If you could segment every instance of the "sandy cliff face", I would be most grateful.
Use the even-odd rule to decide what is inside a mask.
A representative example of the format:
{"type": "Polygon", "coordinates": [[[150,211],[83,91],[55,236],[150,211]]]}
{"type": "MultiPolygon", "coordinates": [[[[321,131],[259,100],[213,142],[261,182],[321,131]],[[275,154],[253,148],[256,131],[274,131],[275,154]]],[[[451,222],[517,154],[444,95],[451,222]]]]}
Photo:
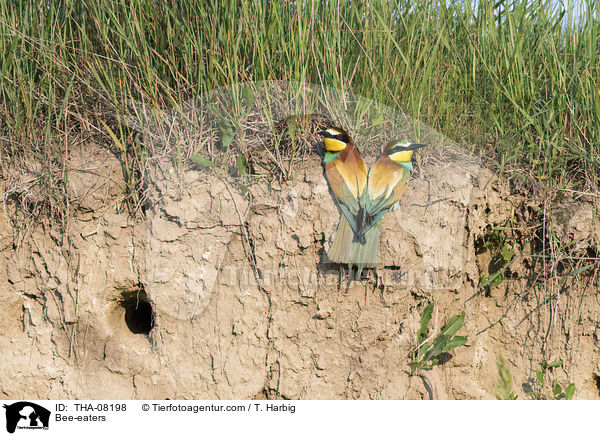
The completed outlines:
{"type": "MultiPolygon", "coordinates": [[[[541,286],[534,276],[540,273],[535,260],[535,245],[523,240],[510,243],[517,255],[502,283],[480,290],[479,284],[497,270],[497,254],[489,243],[495,227],[506,226],[520,204],[504,183],[475,161],[456,154],[454,162],[428,160],[411,182],[398,210],[384,218],[378,270],[361,282],[348,283],[325,256],[339,218],[316,156],[298,164],[294,179],[281,183],[258,177],[245,183],[250,195],[243,195],[236,181],[209,171],[187,171],[178,178],[169,170],[154,169],[143,219],[135,220],[120,210],[124,184],[119,161],[99,148],[73,156],[69,190],[81,206],[62,232],[38,224],[17,239],[11,203],[0,214],[0,303],[4,316],[0,319],[2,358],[0,395],[6,398],[171,398],[410,399],[423,398],[474,399],[495,398],[498,354],[503,354],[512,373],[515,391],[521,398],[540,360],[562,358],[566,363],[551,374],[555,380],[576,383],[576,398],[597,398],[600,373],[600,307],[594,280],[569,278],[541,286]],[[423,308],[429,300],[436,302],[432,325],[439,329],[449,317],[465,310],[466,320],[460,334],[468,336],[468,346],[453,350],[438,367],[426,373],[432,389],[427,390],[421,378],[408,376],[408,361],[423,308]]],[[[600,247],[597,204],[580,203],[565,211],[559,230],[566,237],[600,247]]]]}

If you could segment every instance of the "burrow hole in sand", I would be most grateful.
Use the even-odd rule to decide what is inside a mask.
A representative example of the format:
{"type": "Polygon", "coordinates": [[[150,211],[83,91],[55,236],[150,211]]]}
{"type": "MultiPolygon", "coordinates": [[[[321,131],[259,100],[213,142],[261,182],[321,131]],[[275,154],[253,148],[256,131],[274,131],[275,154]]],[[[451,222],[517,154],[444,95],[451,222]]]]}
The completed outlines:
{"type": "Polygon", "coordinates": [[[123,291],[118,301],[120,305],[124,310],[124,320],[130,332],[134,334],[149,334],[154,326],[154,311],[146,293],[140,284],[134,287],[123,291]]]}

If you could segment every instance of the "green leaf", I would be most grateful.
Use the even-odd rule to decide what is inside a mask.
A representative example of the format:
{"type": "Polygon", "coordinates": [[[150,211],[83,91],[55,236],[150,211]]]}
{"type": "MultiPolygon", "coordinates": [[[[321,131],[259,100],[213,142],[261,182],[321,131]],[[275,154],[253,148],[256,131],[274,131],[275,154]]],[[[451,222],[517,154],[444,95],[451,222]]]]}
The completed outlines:
{"type": "Polygon", "coordinates": [[[424,310],[422,314],[421,319],[420,327],[417,333],[417,345],[420,345],[428,336],[429,332],[428,325],[431,319],[432,313],[434,307],[434,303],[429,303],[424,310]]]}
{"type": "Polygon", "coordinates": [[[440,334],[449,338],[453,336],[462,326],[464,322],[465,316],[464,310],[461,314],[453,316],[444,327],[440,333],[440,334]]]}
{"type": "Polygon", "coordinates": [[[543,376],[543,372],[540,370],[536,370],[536,378],[542,387],[544,385],[543,376]]]}
{"type": "Polygon", "coordinates": [[[557,360],[546,364],[547,369],[548,368],[552,368],[557,367],[563,365],[563,361],[561,360],[557,360]]]}
{"type": "Polygon", "coordinates": [[[446,352],[454,348],[465,345],[467,341],[467,337],[465,336],[455,336],[447,342],[443,349],[446,352]]]}
{"type": "Polygon", "coordinates": [[[373,116],[372,123],[371,123],[373,127],[378,125],[383,124],[384,120],[383,115],[382,113],[378,111],[374,117],[373,116]]]}
{"type": "Polygon", "coordinates": [[[570,383],[565,390],[565,399],[568,400],[572,400],[575,391],[575,387],[574,383],[570,383]]]}
{"type": "Polygon", "coordinates": [[[560,395],[560,394],[562,391],[562,389],[559,383],[555,383],[552,388],[552,393],[556,396],[560,395]]]}
{"type": "Polygon", "coordinates": [[[197,155],[194,155],[189,158],[193,161],[193,162],[207,168],[214,168],[216,165],[209,160],[201,156],[197,155]]]}
{"type": "Polygon", "coordinates": [[[501,253],[503,258],[505,262],[509,262],[513,257],[515,254],[510,248],[508,245],[503,245],[501,249],[501,253]]]}
{"type": "Polygon", "coordinates": [[[291,121],[293,122],[289,122],[287,126],[287,132],[290,137],[292,141],[294,141],[296,137],[297,126],[295,121],[291,121]]]}
{"type": "Polygon", "coordinates": [[[126,145],[125,145],[118,139],[116,135],[110,127],[101,119],[100,118],[100,122],[104,127],[107,131],[109,135],[122,152],[126,152],[126,145]]]}
{"type": "Polygon", "coordinates": [[[243,154],[239,154],[236,160],[236,166],[238,173],[239,176],[243,176],[243,175],[247,174],[246,158],[243,154]]]}
{"type": "Polygon", "coordinates": [[[420,327],[417,333],[417,344],[413,354],[413,359],[409,366],[413,369],[423,369],[439,364],[437,356],[443,352],[459,346],[465,345],[467,341],[467,337],[463,336],[452,337],[463,324],[465,315],[464,311],[459,315],[453,316],[439,334],[435,338],[431,343],[424,343],[429,334],[429,330],[428,326],[431,320],[434,304],[430,302],[425,308],[422,314],[421,319],[420,327]],[[431,360],[431,365],[426,364],[431,360]]]}
{"type": "Polygon", "coordinates": [[[234,137],[234,132],[232,127],[226,120],[222,120],[219,125],[219,128],[221,133],[221,137],[222,147],[226,149],[232,144],[234,137]]]}
{"type": "Polygon", "coordinates": [[[596,265],[595,261],[594,263],[592,263],[583,267],[581,267],[569,273],[568,276],[571,276],[579,274],[589,269],[595,265],[596,265]]]}
{"type": "Polygon", "coordinates": [[[249,87],[244,87],[242,91],[242,96],[245,104],[249,107],[253,105],[255,101],[255,98],[253,93],[249,87]]]}
{"type": "Polygon", "coordinates": [[[501,273],[497,275],[496,276],[492,281],[491,284],[495,285],[496,286],[500,285],[503,281],[504,280],[504,276],[503,273],[501,273]]]}
{"type": "Polygon", "coordinates": [[[484,281],[479,285],[478,289],[482,289],[491,284],[500,284],[504,278],[504,273],[508,268],[518,257],[514,257],[499,270],[487,278],[482,275],[481,278],[484,281]],[[501,277],[498,283],[498,276],[502,276],[501,277]]]}
{"type": "Polygon", "coordinates": [[[423,353],[421,353],[420,362],[426,362],[435,357],[442,352],[447,343],[449,339],[448,337],[443,335],[438,335],[432,343],[427,345],[423,353]]]}

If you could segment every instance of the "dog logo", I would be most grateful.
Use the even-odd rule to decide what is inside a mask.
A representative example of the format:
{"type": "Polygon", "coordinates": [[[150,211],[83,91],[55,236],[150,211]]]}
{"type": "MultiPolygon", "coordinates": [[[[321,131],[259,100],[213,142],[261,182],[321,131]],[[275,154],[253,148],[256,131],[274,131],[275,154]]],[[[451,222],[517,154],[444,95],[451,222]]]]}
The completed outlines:
{"type": "Polygon", "coordinates": [[[23,429],[48,429],[51,412],[43,407],[31,402],[22,401],[7,405],[2,405],[6,410],[6,426],[8,433],[14,433],[16,428],[23,429]]]}

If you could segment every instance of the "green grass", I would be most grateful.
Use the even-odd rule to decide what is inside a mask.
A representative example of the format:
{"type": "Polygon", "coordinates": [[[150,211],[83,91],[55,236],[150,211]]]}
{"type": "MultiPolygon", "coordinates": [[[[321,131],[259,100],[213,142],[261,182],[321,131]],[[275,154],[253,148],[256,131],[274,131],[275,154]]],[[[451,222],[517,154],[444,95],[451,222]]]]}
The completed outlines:
{"type": "Polygon", "coordinates": [[[0,3],[0,133],[2,170],[32,158],[39,163],[48,190],[62,186],[69,172],[64,160],[70,143],[81,138],[94,137],[117,148],[130,175],[144,165],[144,145],[133,140],[130,132],[110,115],[126,113],[125,100],[135,100],[162,109],[230,83],[263,80],[294,80],[340,88],[402,110],[476,152],[492,157],[501,170],[522,169],[547,185],[564,184],[583,189],[597,183],[600,135],[600,64],[597,53],[600,42],[600,5],[594,0],[582,3],[578,16],[553,7],[551,1],[479,1],[476,11],[468,1],[449,2],[432,0],[409,1],[240,1],[184,0],[180,2],[112,0],[57,0],[32,2],[14,1],[0,3]]]}

